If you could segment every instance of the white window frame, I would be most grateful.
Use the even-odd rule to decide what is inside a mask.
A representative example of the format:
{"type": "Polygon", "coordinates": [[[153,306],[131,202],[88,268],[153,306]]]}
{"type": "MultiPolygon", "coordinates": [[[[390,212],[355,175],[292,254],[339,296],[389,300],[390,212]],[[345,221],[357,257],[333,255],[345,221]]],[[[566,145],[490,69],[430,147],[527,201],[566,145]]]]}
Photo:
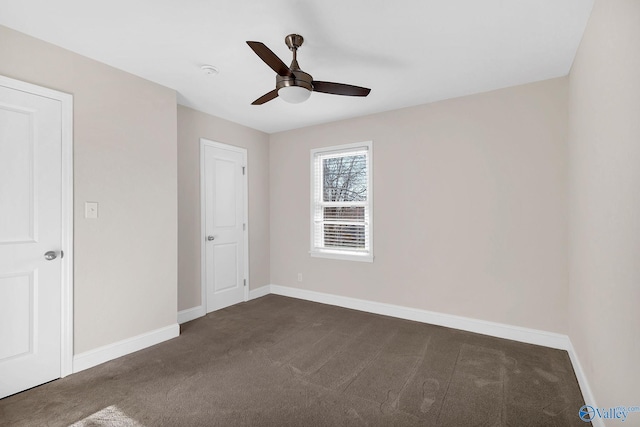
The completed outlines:
{"type": "Polygon", "coordinates": [[[356,261],[373,262],[374,258],[373,219],[373,141],[362,142],[312,149],[310,153],[310,256],[316,257],[356,261]],[[316,177],[322,174],[316,174],[316,157],[319,155],[347,153],[360,150],[358,149],[363,149],[367,151],[368,160],[367,183],[367,201],[365,202],[368,213],[368,224],[364,231],[368,230],[368,237],[369,247],[367,251],[359,251],[344,249],[332,249],[317,247],[315,239],[316,207],[318,203],[322,203],[322,191],[316,192],[316,177]]]}

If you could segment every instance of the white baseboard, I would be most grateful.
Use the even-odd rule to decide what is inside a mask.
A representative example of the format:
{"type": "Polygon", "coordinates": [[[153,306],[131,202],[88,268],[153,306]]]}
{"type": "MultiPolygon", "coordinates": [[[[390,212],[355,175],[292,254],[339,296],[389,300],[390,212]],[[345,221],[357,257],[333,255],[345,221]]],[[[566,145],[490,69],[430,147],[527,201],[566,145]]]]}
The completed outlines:
{"type": "MultiPolygon", "coordinates": [[[[179,311],[177,319],[179,324],[182,324],[194,320],[207,314],[204,306],[200,305],[195,307],[179,311]]],[[[270,285],[266,285],[249,291],[248,300],[252,300],[270,294],[270,285]]]]}
{"type": "Polygon", "coordinates": [[[73,359],[73,372],[76,373],[109,361],[143,349],[162,342],[179,336],[180,332],[180,328],[177,323],[166,327],[158,329],[133,337],[108,345],[75,355],[73,359]]]}
{"type": "Polygon", "coordinates": [[[270,285],[266,285],[252,290],[249,293],[249,300],[252,300],[267,295],[272,292],[271,291],[271,287],[270,285]]]}
{"type": "Polygon", "coordinates": [[[206,315],[206,311],[203,305],[202,305],[191,308],[183,310],[178,312],[177,320],[179,324],[182,324],[191,321],[195,319],[206,315]]]}
{"type": "Polygon", "coordinates": [[[564,350],[568,350],[570,346],[570,340],[566,335],[470,318],[418,309],[335,295],[276,285],[270,285],[271,293],[332,305],[409,320],[452,328],[502,338],[564,350]]]}
{"type": "MultiPolygon", "coordinates": [[[[598,407],[588,381],[572,343],[570,343],[570,348],[567,350],[570,358],[586,405],[589,405],[595,408],[598,407]]],[[[605,427],[605,424],[602,418],[596,417],[590,421],[594,427],[605,427]]]]}

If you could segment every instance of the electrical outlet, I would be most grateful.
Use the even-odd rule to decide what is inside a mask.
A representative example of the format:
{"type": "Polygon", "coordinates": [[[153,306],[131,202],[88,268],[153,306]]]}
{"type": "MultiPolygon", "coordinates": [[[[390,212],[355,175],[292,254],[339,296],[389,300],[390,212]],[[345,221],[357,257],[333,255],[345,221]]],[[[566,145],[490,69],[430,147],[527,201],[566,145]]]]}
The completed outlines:
{"type": "Polygon", "coordinates": [[[98,217],[98,203],[96,202],[85,202],[85,218],[90,219],[97,219],[98,217]]]}
{"type": "Polygon", "coordinates": [[[298,282],[302,282],[303,278],[302,277],[302,273],[298,273],[297,278],[298,282]]]}

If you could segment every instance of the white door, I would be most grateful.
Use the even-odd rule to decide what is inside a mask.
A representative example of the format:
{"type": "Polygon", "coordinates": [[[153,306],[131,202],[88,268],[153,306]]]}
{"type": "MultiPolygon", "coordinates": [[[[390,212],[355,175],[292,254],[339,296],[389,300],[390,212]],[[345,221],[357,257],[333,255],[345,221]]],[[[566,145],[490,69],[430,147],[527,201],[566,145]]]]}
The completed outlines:
{"type": "Polygon", "coordinates": [[[245,240],[246,226],[245,218],[246,206],[246,150],[208,141],[202,139],[201,150],[203,173],[203,221],[204,287],[206,291],[206,312],[214,311],[246,300],[246,276],[245,272],[246,262],[245,240]]]}
{"type": "Polygon", "coordinates": [[[62,245],[62,112],[61,101],[5,86],[0,80],[0,398],[4,397],[51,380],[61,377],[62,289],[61,249],[62,245]]]}

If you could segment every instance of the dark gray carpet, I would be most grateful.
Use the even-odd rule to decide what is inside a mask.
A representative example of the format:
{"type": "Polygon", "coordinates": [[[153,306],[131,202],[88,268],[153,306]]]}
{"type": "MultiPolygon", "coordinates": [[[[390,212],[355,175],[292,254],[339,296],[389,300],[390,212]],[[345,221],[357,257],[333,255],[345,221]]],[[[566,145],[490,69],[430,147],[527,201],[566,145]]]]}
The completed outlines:
{"type": "Polygon", "coordinates": [[[363,426],[586,426],[577,415],[583,401],[567,352],[449,329],[277,296],[271,295],[222,310],[183,325],[180,337],[88,370],[0,400],[0,424],[14,426],[125,426],[227,426],[242,425],[265,426],[363,426]]]}

